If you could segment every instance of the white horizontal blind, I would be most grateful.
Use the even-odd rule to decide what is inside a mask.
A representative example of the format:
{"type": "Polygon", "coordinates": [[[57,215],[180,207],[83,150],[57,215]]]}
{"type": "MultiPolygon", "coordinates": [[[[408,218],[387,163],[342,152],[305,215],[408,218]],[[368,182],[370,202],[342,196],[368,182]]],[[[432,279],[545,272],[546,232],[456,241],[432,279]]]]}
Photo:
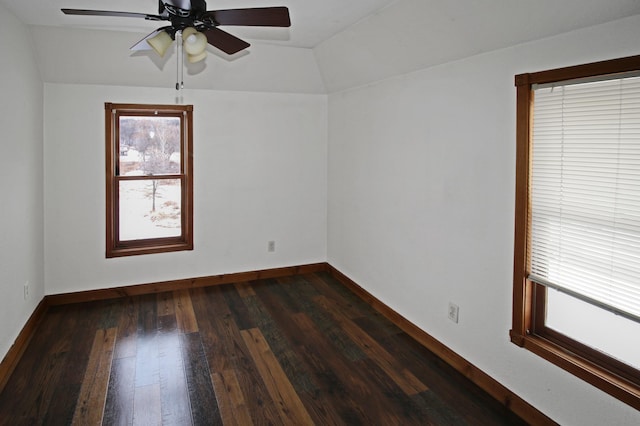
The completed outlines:
{"type": "Polygon", "coordinates": [[[534,93],[533,143],[531,189],[531,280],[555,288],[640,322],[640,77],[626,77],[593,82],[579,83],[537,88],[534,93]]]}

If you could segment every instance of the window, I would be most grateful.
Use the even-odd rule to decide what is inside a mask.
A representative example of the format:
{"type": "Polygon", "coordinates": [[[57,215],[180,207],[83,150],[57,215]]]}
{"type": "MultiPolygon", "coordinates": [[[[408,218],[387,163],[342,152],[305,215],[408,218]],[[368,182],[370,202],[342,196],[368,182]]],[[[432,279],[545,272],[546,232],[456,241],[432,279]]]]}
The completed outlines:
{"type": "Polygon", "coordinates": [[[185,250],[193,250],[193,174],[192,151],[192,106],[119,104],[105,103],[106,143],[106,257],[114,257],[185,250]]]}
{"type": "Polygon", "coordinates": [[[528,349],[634,407],[640,408],[640,56],[626,58],[516,76],[517,98],[517,152],[515,232],[512,342],[528,349]]]}

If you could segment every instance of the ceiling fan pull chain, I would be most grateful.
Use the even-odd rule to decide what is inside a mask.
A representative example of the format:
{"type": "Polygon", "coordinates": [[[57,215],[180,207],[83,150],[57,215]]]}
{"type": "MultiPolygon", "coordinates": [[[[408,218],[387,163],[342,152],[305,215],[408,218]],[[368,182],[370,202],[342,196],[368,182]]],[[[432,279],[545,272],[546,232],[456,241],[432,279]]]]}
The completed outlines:
{"type": "MultiPolygon", "coordinates": [[[[180,58],[179,60],[180,44],[176,42],[176,83],[175,87],[178,92],[180,88],[179,85],[179,76],[180,58]]],[[[176,40],[178,36],[178,33],[176,33],[176,40]]]]}
{"type": "Polygon", "coordinates": [[[184,75],[183,68],[184,67],[183,60],[183,56],[182,31],[177,31],[175,37],[176,37],[177,59],[177,67],[176,72],[177,70],[176,85],[176,90],[179,91],[184,88],[183,75],[184,75]]]}

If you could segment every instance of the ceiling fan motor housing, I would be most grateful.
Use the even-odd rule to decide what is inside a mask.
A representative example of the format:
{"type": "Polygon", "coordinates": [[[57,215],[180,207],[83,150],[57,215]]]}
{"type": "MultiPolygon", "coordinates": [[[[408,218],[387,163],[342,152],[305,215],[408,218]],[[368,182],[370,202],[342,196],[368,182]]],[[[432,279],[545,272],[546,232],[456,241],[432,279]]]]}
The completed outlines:
{"type": "Polygon", "coordinates": [[[206,11],[206,5],[205,0],[159,0],[159,14],[162,15],[165,10],[171,15],[178,17],[185,18],[192,16],[196,16],[206,11]]]}

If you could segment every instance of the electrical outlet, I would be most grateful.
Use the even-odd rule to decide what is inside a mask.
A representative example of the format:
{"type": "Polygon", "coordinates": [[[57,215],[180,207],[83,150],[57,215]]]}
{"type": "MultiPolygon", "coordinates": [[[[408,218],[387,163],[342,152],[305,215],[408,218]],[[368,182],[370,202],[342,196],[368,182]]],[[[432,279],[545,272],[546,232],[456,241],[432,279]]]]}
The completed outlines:
{"type": "Polygon", "coordinates": [[[458,323],[459,313],[459,307],[455,304],[451,302],[449,302],[448,315],[449,319],[455,323],[458,323]]]}
{"type": "Polygon", "coordinates": [[[24,283],[23,290],[24,296],[24,300],[27,300],[29,296],[29,281],[27,281],[24,283]]]}
{"type": "Polygon", "coordinates": [[[275,252],[275,241],[269,241],[268,244],[268,252],[275,252]]]}

